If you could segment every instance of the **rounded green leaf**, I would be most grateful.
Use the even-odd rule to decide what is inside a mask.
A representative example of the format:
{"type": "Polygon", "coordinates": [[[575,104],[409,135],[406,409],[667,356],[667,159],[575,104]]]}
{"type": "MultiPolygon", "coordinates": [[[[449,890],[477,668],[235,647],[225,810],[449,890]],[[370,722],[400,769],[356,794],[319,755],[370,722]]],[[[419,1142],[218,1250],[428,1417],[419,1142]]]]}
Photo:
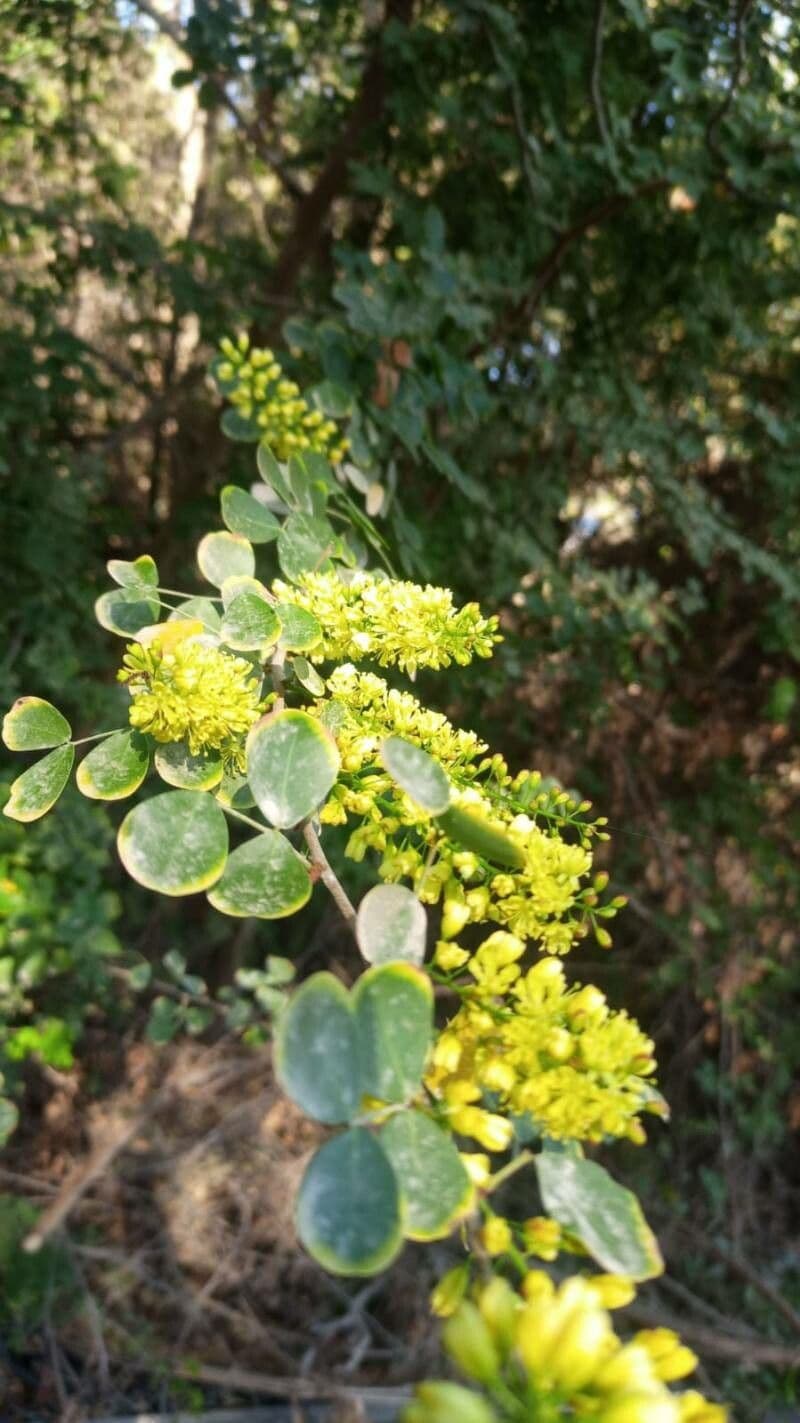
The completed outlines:
{"type": "Polygon", "coordinates": [[[657,1242],[644,1217],[640,1204],[633,1193],[616,1182],[602,1166],[571,1153],[546,1150],[536,1156],[535,1162],[543,1204],[550,1215],[562,1225],[576,1233],[592,1257],[607,1271],[628,1276],[638,1281],[652,1278],[663,1273],[663,1263],[657,1242]]]}
{"type": "Polygon", "coordinates": [[[474,852],[489,862],[513,868],[522,868],[525,863],[524,852],[516,842],[479,816],[452,805],[439,818],[439,824],[451,839],[465,848],[474,852]]]}
{"type": "Polygon", "coordinates": [[[280,646],[288,651],[302,652],[313,650],[322,640],[322,628],[316,617],[305,609],[293,603],[276,603],[275,611],[281,623],[280,646]]]}
{"type": "Polygon", "coordinates": [[[107,570],[114,582],[120,585],[134,588],[148,585],[154,588],[158,586],[158,572],[156,564],[152,557],[148,555],[143,555],[132,561],[127,561],[114,559],[107,561],[107,570]]]}
{"type": "Polygon", "coordinates": [[[72,734],[70,724],[62,714],[49,702],[34,696],[25,696],[17,699],[3,720],[2,739],[7,748],[13,751],[27,751],[56,747],[69,740],[72,734]]]}
{"type": "Polygon", "coordinates": [[[142,585],[128,587],[120,587],[102,594],[95,602],[94,608],[97,621],[106,630],[126,638],[131,638],[143,628],[153,624],[159,619],[160,607],[158,596],[148,597],[142,585]]]}
{"type": "Polygon", "coordinates": [[[280,828],[290,828],[311,815],[325,799],[336,779],[340,764],[339,753],[331,734],[306,712],[290,709],[264,717],[252,728],[247,740],[247,778],[258,805],[270,823],[280,828]]]}
{"type": "Polygon", "coordinates": [[[252,546],[246,538],[229,532],[220,531],[207,534],[201,539],[197,551],[197,563],[202,576],[219,588],[227,578],[237,575],[252,576],[255,570],[255,554],[252,546]]]}
{"type": "Polygon", "coordinates": [[[423,809],[434,815],[440,815],[448,808],[450,801],[450,787],[448,779],[440,764],[424,750],[401,738],[394,736],[384,741],[381,748],[381,758],[388,773],[412,799],[423,809]]]}
{"type": "Polygon", "coordinates": [[[470,1210],[476,1193],[451,1135],[420,1110],[410,1109],[393,1116],[380,1131],[379,1139],[394,1169],[400,1189],[404,1235],[420,1242],[448,1235],[454,1224],[470,1210]]]}
{"type": "Polygon", "coordinates": [[[241,575],[235,575],[226,579],[220,588],[223,609],[227,610],[236,597],[245,592],[254,594],[274,606],[274,601],[271,596],[269,589],[257,578],[241,575]]]}
{"type": "Polygon", "coordinates": [[[161,779],[170,785],[182,789],[204,791],[212,789],[221,782],[223,775],[223,765],[220,757],[212,753],[195,755],[191,753],[186,743],[182,741],[160,745],[155,754],[155,768],[161,779]]]}
{"type": "Polygon", "coordinates": [[[371,1275],[387,1267],[399,1252],[402,1242],[398,1186],[391,1164],[376,1138],[362,1128],[354,1128],[327,1142],[313,1157],[302,1181],[296,1205],[298,1236],[310,1254],[331,1273],[345,1275],[371,1275]]]}
{"type": "Polygon", "coordinates": [[[238,773],[226,772],[223,776],[216,794],[216,798],[221,805],[242,811],[253,808],[256,804],[245,776],[238,773]]]}
{"type": "Polygon", "coordinates": [[[292,508],[294,504],[294,496],[287,477],[267,444],[262,441],[259,445],[256,454],[257,468],[263,480],[267,483],[283,502],[292,508]]]}
{"type": "Polygon", "coordinates": [[[224,434],[230,439],[238,442],[249,443],[254,443],[260,438],[261,430],[256,421],[250,417],[244,415],[235,409],[229,408],[223,412],[221,420],[221,427],[224,434]]]}
{"type": "Polygon", "coordinates": [[[356,938],[362,954],[368,963],[377,965],[399,960],[403,960],[419,965],[424,961],[426,943],[427,917],[421,902],[409,889],[397,884],[380,884],[372,888],[362,899],[358,909],[356,924],[356,938]]]}
{"type": "Polygon", "coordinates": [[[351,998],[344,986],[330,973],[322,972],[310,976],[292,996],[278,1023],[275,1046],[275,1070],[284,1090],[308,1115],[323,1123],[336,1124],[350,1121],[358,1112],[361,1100],[356,1024],[351,998]]]}
{"type": "Polygon", "coordinates": [[[74,760],[74,747],[70,742],[57,748],[35,763],[13,782],[8,800],[2,811],[9,818],[26,823],[36,820],[45,814],[59,798],[69,778],[74,760]]]}
{"type": "Polygon", "coordinates": [[[328,567],[331,554],[335,551],[338,541],[334,530],[326,521],[306,513],[293,513],[282,526],[277,543],[278,560],[282,571],[290,581],[297,582],[305,573],[319,571],[328,567]]]}
{"type": "Polygon", "coordinates": [[[146,740],[140,733],[133,731],[116,733],[104,739],[88,753],[78,767],[76,781],[79,790],[88,798],[111,801],[125,798],[135,792],[144,780],[149,767],[150,755],[146,740]]]}
{"type": "Polygon", "coordinates": [[[204,625],[204,631],[218,633],[221,625],[221,615],[214,603],[209,599],[197,596],[183,601],[170,612],[167,621],[198,620],[204,625]]]}
{"type": "Polygon", "coordinates": [[[118,850],[124,867],[134,880],[148,888],[170,896],[182,896],[208,889],[220,876],[224,868],[228,849],[228,828],[223,811],[211,796],[192,790],[174,790],[156,796],[133,808],[123,821],[118,834],[118,850]]]}
{"type": "Polygon", "coordinates": [[[303,688],[313,696],[318,697],[324,696],[326,688],[325,682],[313,666],[305,657],[295,656],[292,660],[292,669],[297,680],[303,688]]]}
{"type": "Polygon", "coordinates": [[[277,538],[280,528],[280,523],[262,503],[240,487],[228,484],[221,492],[221,511],[223,520],[230,532],[242,536],[254,544],[267,543],[277,538]]]}
{"type": "Polygon", "coordinates": [[[307,864],[280,831],[266,830],[253,839],[240,846],[229,855],[223,875],[208,896],[211,905],[221,912],[234,916],[280,919],[296,912],[309,900],[312,884],[307,864]]]}
{"type": "Polygon", "coordinates": [[[430,980],[421,970],[408,963],[392,963],[371,968],[359,978],[353,990],[352,998],[357,1022],[362,1088],[363,1093],[386,1102],[405,1102],[418,1091],[430,1043],[433,1025],[433,993],[430,980]]]}
{"type": "Polygon", "coordinates": [[[204,625],[204,632],[213,632],[218,633],[222,622],[221,614],[209,598],[186,598],[185,602],[179,603],[168,616],[167,622],[184,622],[196,619],[204,625]]]}
{"type": "Polygon", "coordinates": [[[280,631],[280,623],[271,605],[252,592],[240,592],[229,605],[223,616],[221,633],[222,639],[227,646],[236,651],[259,651],[276,644],[280,631]]]}

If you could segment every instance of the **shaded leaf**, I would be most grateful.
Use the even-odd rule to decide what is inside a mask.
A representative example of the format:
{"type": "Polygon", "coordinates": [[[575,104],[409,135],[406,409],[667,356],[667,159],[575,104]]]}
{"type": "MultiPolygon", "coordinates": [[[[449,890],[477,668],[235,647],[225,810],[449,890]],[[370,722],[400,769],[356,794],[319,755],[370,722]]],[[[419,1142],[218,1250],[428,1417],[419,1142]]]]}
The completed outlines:
{"type": "Polygon", "coordinates": [[[404,1102],[418,1091],[430,1043],[433,1024],[433,993],[430,981],[422,971],[408,963],[393,963],[370,968],[358,979],[352,994],[356,1018],[363,1090],[384,1102],[404,1102]]]}
{"type": "Polygon", "coordinates": [[[181,789],[207,791],[218,785],[222,779],[223,769],[221,757],[213,753],[192,754],[184,741],[159,745],[155,754],[155,768],[161,779],[170,785],[181,789]]]}
{"type": "Polygon", "coordinates": [[[277,541],[278,559],[282,572],[291,581],[298,581],[304,573],[324,570],[328,567],[331,554],[336,550],[338,541],[335,532],[327,521],[306,513],[293,513],[284,523],[277,541]]]}
{"type": "Polygon", "coordinates": [[[309,1253],[331,1273],[346,1275],[371,1275],[388,1266],[401,1248],[400,1202],[396,1178],[388,1158],[376,1138],[362,1128],[354,1128],[326,1143],[314,1156],[301,1183],[296,1209],[298,1234],[309,1253]]]}
{"type": "Polygon", "coordinates": [[[96,601],[94,607],[96,619],[103,628],[125,638],[131,638],[143,628],[152,625],[157,621],[160,611],[160,603],[158,597],[148,598],[143,590],[143,584],[136,587],[121,587],[102,594],[96,601]]]}
{"type": "Polygon", "coordinates": [[[267,830],[234,850],[229,856],[222,876],[208,896],[211,905],[221,912],[234,916],[273,919],[286,917],[298,911],[310,898],[312,884],[307,864],[279,831],[267,830]]]}
{"type": "Polygon", "coordinates": [[[314,649],[322,641],[322,627],[313,614],[293,603],[277,603],[274,609],[281,623],[279,645],[289,651],[304,652],[314,649]]]}
{"type": "Polygon", "coordinates": [[[358,1113],[361,1099],[356,1021],[350,994],[331,973],[322,972],[310,976],[292,996],[279,1021],[275,1045],[275,1070],[284,1090],[308,1115],[328,1124],[347,1123],[358,1113]]]}

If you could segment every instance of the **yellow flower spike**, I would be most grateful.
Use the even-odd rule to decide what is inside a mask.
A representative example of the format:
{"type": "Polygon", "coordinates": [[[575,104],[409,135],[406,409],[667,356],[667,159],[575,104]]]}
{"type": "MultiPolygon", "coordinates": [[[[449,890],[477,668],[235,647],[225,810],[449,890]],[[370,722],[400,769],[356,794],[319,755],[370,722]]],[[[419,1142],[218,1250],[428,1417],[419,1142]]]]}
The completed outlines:
{"type": "Polygon", "coordinates": [[[710,1402],[697,1391],[691,1390],[677,1396],[680,1423],[727,1423],[729,1415],[726,1407],[710,1402]]]}
{"type": "Polygon", "coordinates": [[[185,619],[169,623],[157,624],[142,628],[136,635],[135,641],[146,647],[156,647],[163,653],[170,653],[180,644],[191,638],[202,635],[205,629],[203,623],[197,619],[185,619]]]}
{"type": "Polygon", "coordinates": [[[474,1102],[480,1099],[480,1089],[477,1084],[470,1080],[458,1080],[448,1085],[445,1091],[445,1099],[449,1105],[457,1106],[474,1102]]]}
{"type": "Polygon", "coordinates": [[[488,1218],[479,1232],[479,1237],[484,1248],[490,1256],[497,1256],[505,1253],[513,1246],[513,1234],[508,1221],[499,1216],[493,1215],[488,1218]]]}
{"type": "Polygon", "coordinates": [[[489,1151],[498,1152],[506,1150],[513,1139],[514,1131],[512,1124],[505,1118],[472,1106],[465,1106],[452,1116],[452,1125],[456,1131],[472,1137],[489,1151]]]}
{"type": "Polygon", "coordinates": [[[520,1306],[520,1300],[506,1279],[500,1276],[494,1276],[489,1283],[480,1292],[477,1299],[478,1308],[504,1358],[506,1357],[512,1347],[517,1316],[520,1306]]]}
{"type": "Polygon", "coordinates": [[[590,1277],[590,1284],[598,1294],[604,1307],[611,1310],[624,1307],[631,1303],[635,1297],[636,1293],[634,1282],[630,1277],[614,1274],[598,1274],[590,1277]]]}
{"type": "Polygon", "coordinates": [[[544,1050],[557,1061],[565,1062],[572,1056],[575,1050],[575,1040],[571,1034],[561,1027],[554,1027],[547,1035],[543,1044],[544,1050]]]}
{"type": "Polygon", "coordinates": [[[568,1315],[550,1348],[545,1367],[560,1388],[577,1392],[590,1381],[608,1352],[614,1338],[608,1314],[598,1307],[578,1302],[568,1315]]]}
{"type": "Polygon", "coordinates": [[[491,1174],[491,1165],[490,1158],[482,1153],[460,1153],[460,1159],[472,1183],[479,1189],[484,1188],[490,1180],[491,1174]]]}
{"type": "Polygon", "coordinates": [[[489,1330],[477,1307],[470,1301],[464,1299],[453,1316],[446,1321],[442,1333],[443,1344],[448,1354],[465,1374],[479,1382],[488,1383],[496,1377],[500,1368],[500,1359],[496,1346],[489,1330]]]}
{"type": "Polygon", "coordinates": [[[693,1351],[681,1343],[679,1337],[674,1331],[664,1328],[639,1331],[634,1337],[634,1342],[645,1348],[651,1359],[656,1374],[663,1382],[673,1382],[685,1377],[695,1370],[699,1361],[693,1351]]]}
{"type": "Polygon", "coordinates": [[[449,1270],[437,1284],[431,1294],[430,1301],[432,1312],[440,1318],[448,1318],[453,1314],[465,1296],[469,1281],[470,1273],[468,1263],[463,1263],[449,1270]]]}

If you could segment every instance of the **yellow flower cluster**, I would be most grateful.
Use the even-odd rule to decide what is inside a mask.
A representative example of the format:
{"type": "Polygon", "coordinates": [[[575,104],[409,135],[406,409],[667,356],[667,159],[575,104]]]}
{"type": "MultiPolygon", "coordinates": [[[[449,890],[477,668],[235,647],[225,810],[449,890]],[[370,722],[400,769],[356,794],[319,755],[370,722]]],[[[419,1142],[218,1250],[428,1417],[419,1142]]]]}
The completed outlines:
{"type": "Polygon", "coordinates": [[[590,837],[596,827],[584,822],[579,825],[580,842],[568,845],[557,831],[568,817],[583,809],[562,793],[543,828],[536,823],[537,805],[531,814],[519,812],[517,797],[538,783],[528,771],[512,780],[502,756],[487,756],[487,746],[472,732],[456,730],[442,714],[428,710],[410,693],[391,689],[383,679],[346,664],[335,669],[327,683],[337,715],[332,721],[330,702],[317,702],[314,713],[325,717],[335,734],[344,772],[321,814],[323,823],[344,824],[352,815],[362,820],[349,839],[346,854],[360,861],[369,849],[381,853],[380,877],[390,883],[408,879],[425,903],[443,902],[443,937],[455,936],[467,923],[495,921],[522,937],[536,940],[547,953],[565,954],[588,928],[587,905],[597,897],[580,884],[591,868],[590,837]],[[382,740],[396,734],[434,756],[447,772],[453,786],[453,804],[479,817],[485,826],[509,838],[520,853],[521,869],[502,870],[449,838],[435,819],[425,815],[393,782],[378,759],[382,740]]]}
{"type": "Polygon", "coordinates": [[[227,383],[236,382],[235,388],[226,392],[229,400],[243,417],[255,420],[276,458],[283,463],[291,456],[309,450],[323,454],[333,463],[341,462],[350,444],[340,435],[336,423],[308,405],[296,383],[284,377],[282,368],[270,349],[250,348],[247,336],[242,334],[236,344],[227,338],[220,343],[224,359],[217,368],[219,379],[227,383]]]}
{"type": "Polygon", "coordinates": [[[520,1297],[500,1275],[479,1289],[475,1301],[463,1297],[442,1330],[446,1352],[466,1376],[485,1390],[480,1394],[457,1385],[434,1382],[421,1384],[403,1417],[404,1423],[451,1423],[455,1418],[470,1423],[496,1423],[526,1416],[553,1423],[577,1417],[597,1423],[725,1423],[728,1411],[694,1391],[675,1393],[667,1386],[693,1372],[698,1360],[671,1330],[642,1331],[626,1344],[616,1334],[607,1308],[630,1301],[634,1293],[629,1281],[610,1276],[589,1277],[573,1276],[557,1288],[545,1273],[536,1270],[525,1277],[520,1297]]]}
{"type": "Polygon", "coordinates": [[[377,577],[364,571],[352,574],[346,582],[336,572],[306,574],[296,588],[278,582],[273,587],[279,599],[289,598],[317,616],[325,634],[320,648],[310,655],[314,660],[355,661],[374,659],[381,666],[395,665],[411,675],[419,668],[444,668],[454,662],[466,666],[474,656],[490,657],[499,638],[496,617],[483,618],[476,602],[456,608],[450,590],[429,585],[424,587],[405,581],[377,577]]]}
{"type": "MultiPolygon", "coordinates": [[[[219,751],[229,767],[244,770],[244,741],[247,733],[261,713],[260,675],[250,662],[204,642],[201,635],[163,642],[157,636],[147,645],[129,644],[117,679],[127,684],[132,700],[128,718],[133,727],[162,743],[184,741],[193,755],[219,751]]],[[[165,633],[176,625],[165,625],[165,633]]]]}
{"type": "Polygon", "coordinates": [[[524,951],[524,942],[505,931],[494,932],[472,956],[452,943],[440,943],[436,956],[466,969],[474,983],[463,991],[462,1007],[437,1038],[425,1086],[448,1107],[451,1129],[476,1140],[491,1151],[507,1147],[513,1131],[509,1117],[528,1115],[542,1133],[559,1140],[599,1141],[607,1136],[644,1140],[639,1112],[662,1110],[661,1099],[648,1081],[655,1070],[653,1043],[624,1011],[610,1011],[603,994],[593,986],[568,988],[560,960],[545,957],[524,973],[518,963],[524,951]],[[489,1112],[480,1105],[486,1092],[493,1094],[495,1108],[489,1112]]]}

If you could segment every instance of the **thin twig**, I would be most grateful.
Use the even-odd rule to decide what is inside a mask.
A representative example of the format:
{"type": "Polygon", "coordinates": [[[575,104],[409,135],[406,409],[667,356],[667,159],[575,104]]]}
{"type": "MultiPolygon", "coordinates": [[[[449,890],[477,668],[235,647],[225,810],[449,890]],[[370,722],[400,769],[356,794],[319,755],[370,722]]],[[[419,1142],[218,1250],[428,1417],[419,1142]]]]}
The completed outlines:
{"type": "Polygon", "coordinates": [[[601,77],[605,14],[605,0],[597,0],[593,33],[593,51],[590,82],[590,90],[593,107],[602,142],[610,157],[614,158],[614,149],[607,118],[602,91],[601,77]]]}
{"type": "Polygon", "coordinates": [[[355,931],[356,911],[330,864],[322,848],[319,838],[310,822],[306,822],[303,827],[303,834],[309,849],[312,864],[319,872],[319,877],[325,885],[351,930],[355,931]]]}

